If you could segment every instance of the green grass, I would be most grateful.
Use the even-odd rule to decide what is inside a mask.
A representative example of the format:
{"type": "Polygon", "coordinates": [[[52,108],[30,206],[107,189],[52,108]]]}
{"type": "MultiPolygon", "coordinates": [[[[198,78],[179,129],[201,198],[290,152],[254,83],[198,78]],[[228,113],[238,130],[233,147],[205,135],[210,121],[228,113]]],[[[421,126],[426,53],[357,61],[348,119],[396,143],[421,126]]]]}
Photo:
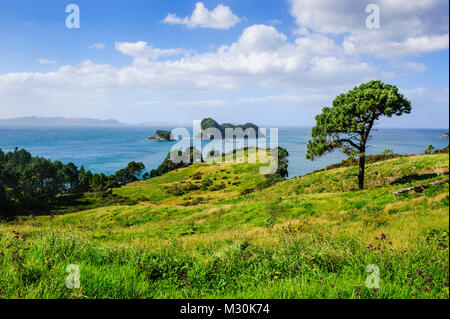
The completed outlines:
{"type": "Polygon", "coordinates": [[[432,187],[424,192],[395,196],[391,193],[397,189],[441,179],[448,175],[449,154],[432,155],[404,157],[368,164],[366,178],[366,191],[355,191],[357,167],[345,167],[318,172],[302,177],[288,180],[251,192],[244,191],[257,188],[265,178],[257,172],[261,164],[196,164],[150,180],[133,183],[114,190],[114,194],[138,204],[110,202],[106,207],[87,194],[87,202],[58,209],[55,216],[23,217],[11,222],[0,224],[0,298],[449,298],[449,250],[438,243],[449,244],[449,184],[432,187]],[[65,285],[68,264],[79,264],[81,273],[81,289],[68,289],[65,285]],[[380,270],[380,287],[376,292],[366,287],[366,266],[376,263],[380,270]],[[17,240],[12,230],[20,233],[17,240]],[[381,234],[386,234],[386,239],[380,240],[381,234]]]}

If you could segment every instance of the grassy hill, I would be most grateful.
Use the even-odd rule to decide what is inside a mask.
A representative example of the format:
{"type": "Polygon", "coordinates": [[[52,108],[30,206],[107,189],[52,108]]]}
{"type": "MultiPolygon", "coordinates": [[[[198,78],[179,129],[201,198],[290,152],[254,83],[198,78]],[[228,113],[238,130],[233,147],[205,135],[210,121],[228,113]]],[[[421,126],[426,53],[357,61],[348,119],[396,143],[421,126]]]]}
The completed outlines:
{"type": "Polygon", "coordinates": [[[392,194],[396,189],[432,182],[448,176],[449,164],[448,153],[396,158],[367,165],[366,190],[356,191],[357,167],[345,167],[322,171],[270,185],[258,171],[261,163],[211,163],[195,164],[149,180],[136,182],[114,190],[117,196],[130,198],[130,206],[125,203],[100,207],[80,205],[73,214],[63,207],[54,215],[18,219],[12,222],[0,224],[0,298],[295,298],[449,298],[449,188],[448,183],[428,188],[423,192],[396,196],[392,194]],[[66,268],[68,264],[79,264],[81,272],[81,289],[65,288],[66,268]],[[366,266],[376,264],[380,270],[380,289],[366,288],[366,266]]]}

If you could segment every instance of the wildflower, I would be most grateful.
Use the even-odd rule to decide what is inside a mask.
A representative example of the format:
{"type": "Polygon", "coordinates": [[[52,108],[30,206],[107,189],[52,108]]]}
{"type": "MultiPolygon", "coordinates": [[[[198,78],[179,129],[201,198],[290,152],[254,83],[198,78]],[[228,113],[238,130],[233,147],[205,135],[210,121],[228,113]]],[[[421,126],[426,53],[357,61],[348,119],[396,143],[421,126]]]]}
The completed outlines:
{"type": "Polygon", "coordinates": [[[387,239],[386,238],[386,236],[383,232],[381,235],[381,240],[387,239]]]}
{"type": "Polygon", "coordinates": [[[406,274],[407,279],[408,278],[411,278],[411,275],[410,274],[406,274]]]}
{"type": "Polygon", "coordinates": [[[422,281],[425,283],[428,282],[432,280],[432,277],[430,277],[432,276],[428,277],[422,281]]]}
{"type": "Polygon", "coordinates": [[[443,285],[446,286],[449,284],[447,282],[443,282],[443,285]]]}
{"type": "Polygon", "coordinates": [[[360,293],[358,291],[356,294],[355,292],[355,296],[360,296],[360,293]]]}
{"type": "Polygon", "coordinates": [[[417,275],[418,273],[421,277],[423,273],[423,271],[421,269],[417,269],[417,275]]]}
{"type": "Polygon", "coordinates": [[[431,291],[429,290],[431,289],[427,286],[423,287],[422,290],[425,290],[427,292],[431,291]]]}
{"type": "Polygon", "coordinates": [[[446,248],[449,247],[445,244],[441,242],[439,242],[438,246],[441,247],[446,248]]]}
{"type": "Polygon", "coordinates": [[[321,281],[317,281],[317,283],[322,284],[322,282],[321,281]]]}
{"type": "Polygon", "coordinates": [[[389,268],[390,266],[389,262],[387,265],[386,263],[386,267],[389,268]]]}
{"type": "Polygon", "coordinates": [[[391,245],[392,245],[392,242],[390,240],[388,244],[391,245]]]}
{"type": "Polygon", "coordinates": [[[321,275],[319,279],[322,280],[323,278],[321,275]]]}
{"type": "Polygon", "coordinates": [[[375,236],[375,240],[378,240],[380,238],[376,237],[375,236]]]}
{"type": "Polygon", "coordinates": [[[332,289],[333,288],[336,286],[333,284],[330,285],[332,289]]]}

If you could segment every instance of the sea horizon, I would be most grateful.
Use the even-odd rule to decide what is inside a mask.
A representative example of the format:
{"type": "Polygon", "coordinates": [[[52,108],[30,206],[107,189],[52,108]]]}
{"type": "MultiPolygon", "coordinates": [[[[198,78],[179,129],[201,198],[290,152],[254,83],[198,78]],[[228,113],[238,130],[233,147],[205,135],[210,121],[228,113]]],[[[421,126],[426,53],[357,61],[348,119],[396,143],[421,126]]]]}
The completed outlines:
{"type": "MultiPolygon", "coordinates": [[[[4,152],[11,151],[16,147],[25,149],[35,156],[39,156],[53,160],[58,160],[64,163],[73,162],[79,167],[83,166],[95,173],[103,173],[110,175],[122,168],[132,161],[143,162],[147,171],[157,168],[177,141],[169,142],[151,141],[147,138],[154,134],[157,129],[170,129],[176,126],[117,125],[38,125],[34,126],[24,125],[0,125],[0,147],[4,152]]],[[[403,154],[422,154],[427,146],[432,144],[437,150],[448,145],[448,139],[441,136],[449,130],[444,128],[394,128],[376,127],[371,134],[372,138],[367,151],[368,154],[378,154],[387,149],[392,149],[394,153],[403,154]]],[[[285,148],[289,153],[289,177],[301,176],[341,161],[347,157],[338,151],[326,155],[312,162],[305,159],[306,153],[306,144],[310,136],[311,127],[293,126],[279,126],[279,146],[285,148]]],[[[239,148],[247,144],[238,141],[233,148],[239,148]]],[[[185,127],[192,135],[192,127],[185,127]]],[[[217,148],[222,147],[216,142],[217,148]]],[[[203,146],[209,143],[204,141],[203,146]]]]}

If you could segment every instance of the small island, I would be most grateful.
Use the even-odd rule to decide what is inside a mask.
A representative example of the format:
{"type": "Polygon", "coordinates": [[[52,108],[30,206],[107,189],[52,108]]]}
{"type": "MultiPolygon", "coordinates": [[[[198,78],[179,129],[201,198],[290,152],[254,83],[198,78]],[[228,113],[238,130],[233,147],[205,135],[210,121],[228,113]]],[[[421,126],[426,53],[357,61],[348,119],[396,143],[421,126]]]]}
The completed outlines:
{"type": "Polygon", "coordinates": [[[154,136],[149,137],[150,140],[165,141],[176,141],[176,139],[174,139],[171,133],[172,132],[170,132],[166,130],[157,130],[154,136]]]}
{"type": "Polygon", "coordinates": [[[247,129],[253,129],[257,138],[261,138],[266,136],[260,131],[260,128],[256,125],[252,123],[248,123],[241,125],[235,125],[228,123],[219,124],[218,122],[211,118],[206,118],[202,120],[201,125],[201,138],[203,139],[207,139],[209,140],[210,138],[204,134],[205,130],[209,129],[210,128],[215,128],[219,130],[223,139],[225,139],[226,135],[226,130],[227,128],[236,129],[241,129],[244,131],[244,135],[247,129]]]}
{"type": "Polygon", "coordinates": [[[449,133],[447,132],[448,133],[444,133],[442,136],[442,138],[449,138],[449,133]]]}

